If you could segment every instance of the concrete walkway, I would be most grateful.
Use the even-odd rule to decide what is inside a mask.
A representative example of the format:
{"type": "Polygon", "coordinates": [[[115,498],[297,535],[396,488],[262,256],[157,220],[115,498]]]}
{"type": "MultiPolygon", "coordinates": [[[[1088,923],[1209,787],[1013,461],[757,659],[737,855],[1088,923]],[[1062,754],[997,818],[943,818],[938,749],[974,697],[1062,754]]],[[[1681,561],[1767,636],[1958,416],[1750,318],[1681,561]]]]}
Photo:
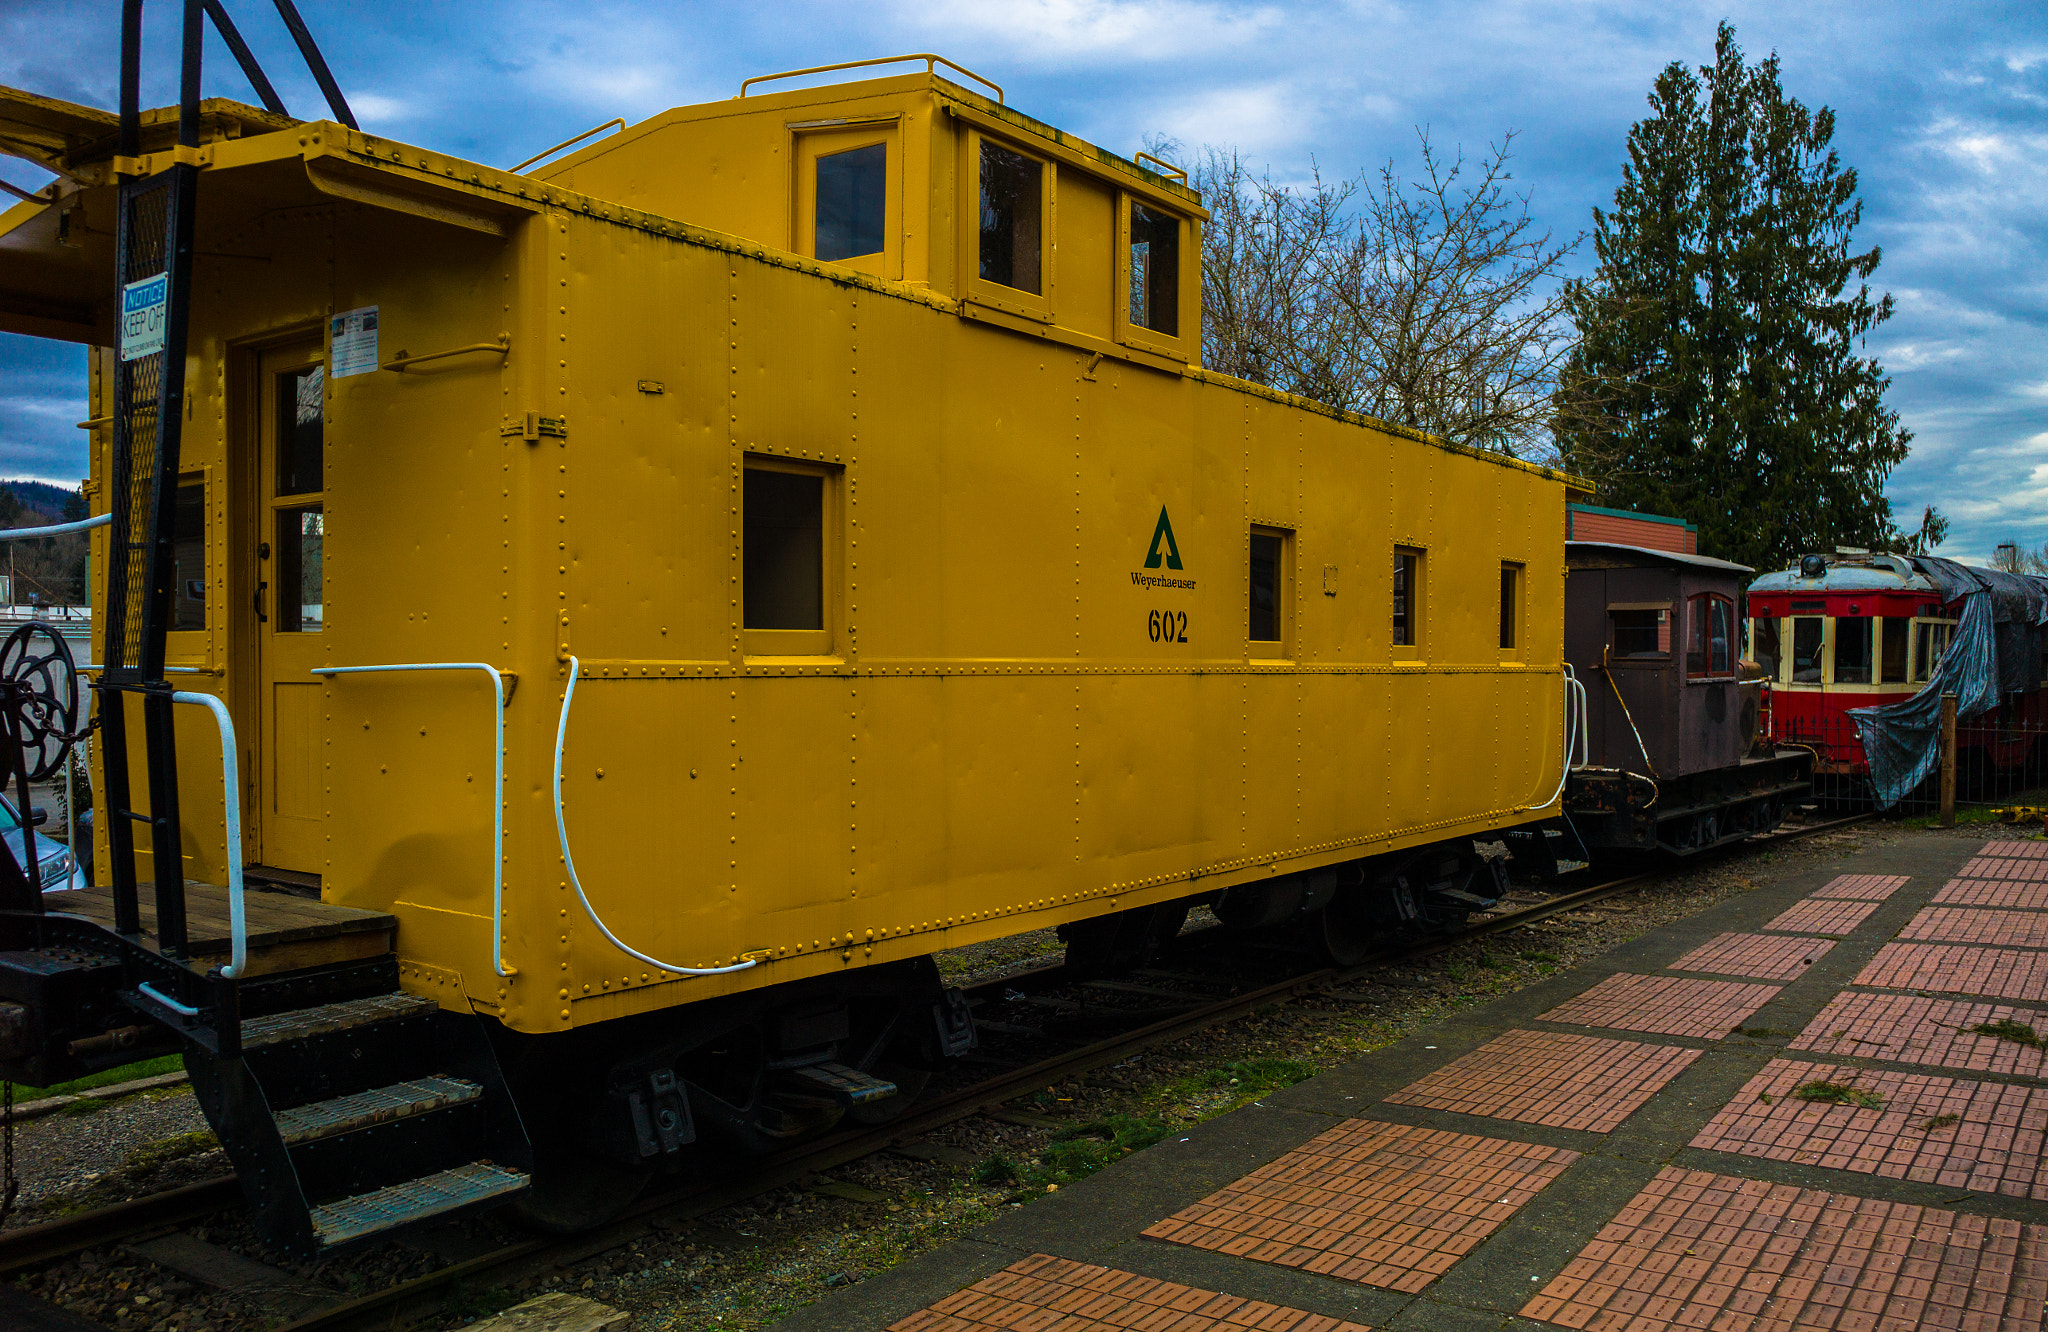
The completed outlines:
{"type": "Polygon", "coordinates": [[[1825,871],[1794,875],[1159,1144],[949,1245],[792,1315],[778,1329],[1081,1332],[1096,1328],[1180,1332],[1589,1328],[1607,1332],[1677,1329],[2039,1330],[2048,1293],[2048,1072],[2036,1030],[2048,1039],[2048,842],[1969,842],[1930,837],[1852,852],[1825,871]]]}

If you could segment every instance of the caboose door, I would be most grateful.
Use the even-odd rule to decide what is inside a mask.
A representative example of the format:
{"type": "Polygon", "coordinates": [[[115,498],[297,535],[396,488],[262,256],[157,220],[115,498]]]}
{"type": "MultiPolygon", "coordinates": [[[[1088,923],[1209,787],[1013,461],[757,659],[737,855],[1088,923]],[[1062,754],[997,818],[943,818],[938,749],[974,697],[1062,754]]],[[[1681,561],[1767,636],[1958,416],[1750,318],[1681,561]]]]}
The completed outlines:
{"type": "Polygon", "coordinates": [[[321,684],[310,670],[321,664],[321,636],[326,630],[324,599],[324,443],[325,369],[319,342],[276,348],[261,355],[257,428],[258,488],[255,506],[257,563],[256,628],[261,717],[256,756],[261,775],[255,838],[261,864],[309,873],[322,872],[323,796],[319,747],[321,684]]]}

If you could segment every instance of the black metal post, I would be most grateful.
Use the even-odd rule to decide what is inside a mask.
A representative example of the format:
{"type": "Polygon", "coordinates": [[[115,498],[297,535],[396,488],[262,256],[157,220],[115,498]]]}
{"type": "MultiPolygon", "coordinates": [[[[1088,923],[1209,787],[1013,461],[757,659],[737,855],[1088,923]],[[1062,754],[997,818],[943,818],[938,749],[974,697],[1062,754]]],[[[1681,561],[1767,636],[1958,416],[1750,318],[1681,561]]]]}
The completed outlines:
{"type": "Polygon", "coordinates": [[[99,713],[101,771],[101,797],[107,813],[106,826],[116,933],[131,938],[140,935],[140,925],[133,824],[129,816],[131,794],[127,758],[125,692],[117,688],[102,688],[99,697],[99,713]]]}
{"type": "Polygon", "coordinates": [[[199,109],[201,97],[201,59],[203,50],[204,10],[201,0],[184,0],[179,141],[181,146],[196,148],[199,144],[199,109]]]}
{"type": "Polygon", "coordinates": [[[139,69],[143,0],[124,0],[123,8],[120,83],[120,106],[119,155],[133,157],[139,154],[139,69]]]}
{"type": "Polygon", "coordinates": [[[220,0],[203,0],[206,11],[266,109],[278,115],[288,115],[287,110],[220,0]]]}
{"type": "Polygon", "coordinates": [[[359,128],[317,45],[291,0],[275,0],[276,8],[290,31],[337,120],[351,129],[359,128]]]}
{"type": "Polygon", "coordinates": [[[189,954],[182,857],[182,842],[174,736],[174,704],[167,687],[151,689],[143,694],[145,741],[149,771],[151,837],[158,947],[165,956],[182,958],[189,954]]]}

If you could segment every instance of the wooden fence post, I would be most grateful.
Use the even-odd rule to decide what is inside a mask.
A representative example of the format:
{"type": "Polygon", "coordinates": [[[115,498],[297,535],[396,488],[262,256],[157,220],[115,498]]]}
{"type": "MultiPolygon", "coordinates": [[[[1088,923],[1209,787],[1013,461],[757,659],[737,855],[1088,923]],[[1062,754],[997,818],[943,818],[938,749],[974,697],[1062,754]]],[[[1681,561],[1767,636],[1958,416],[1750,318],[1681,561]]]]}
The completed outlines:
{"type": "Polygon", "coordinates": [[[1955,821],[1956,777],[1956,745],[1957,695],[1951,692],[1942,694],[1940,768],[1940,827],[1953,828],[1955,821]]]}

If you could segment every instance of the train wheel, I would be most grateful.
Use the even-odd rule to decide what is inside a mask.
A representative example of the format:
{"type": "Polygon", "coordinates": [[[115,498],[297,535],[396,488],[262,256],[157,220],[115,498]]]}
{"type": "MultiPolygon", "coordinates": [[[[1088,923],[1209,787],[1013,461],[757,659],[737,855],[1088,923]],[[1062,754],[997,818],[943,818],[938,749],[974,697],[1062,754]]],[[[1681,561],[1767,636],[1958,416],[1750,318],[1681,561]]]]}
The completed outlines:
{"type": "Polygon", "coordinates": [[[549,1150],[537,1148],[531,1187],[517,1198],[513,1213],[524,1226],[546,1234],[572,1234],[586,1231],[612,1219],[643,1192],[652,1177],[647,1172],[620,1167],[572,1150],[549,1150]]]}
{"type": "Polygon", "coordinates": [[[1366,908],[1366,894],[1362,888],[1347,887],[1339,892],[1326,908],[1316,915],[1313,931],[1322,950],[1334,965],[1345,967],[1358,965],[1373,953],[1379,938],[1379,931],[1366,908]]]}

